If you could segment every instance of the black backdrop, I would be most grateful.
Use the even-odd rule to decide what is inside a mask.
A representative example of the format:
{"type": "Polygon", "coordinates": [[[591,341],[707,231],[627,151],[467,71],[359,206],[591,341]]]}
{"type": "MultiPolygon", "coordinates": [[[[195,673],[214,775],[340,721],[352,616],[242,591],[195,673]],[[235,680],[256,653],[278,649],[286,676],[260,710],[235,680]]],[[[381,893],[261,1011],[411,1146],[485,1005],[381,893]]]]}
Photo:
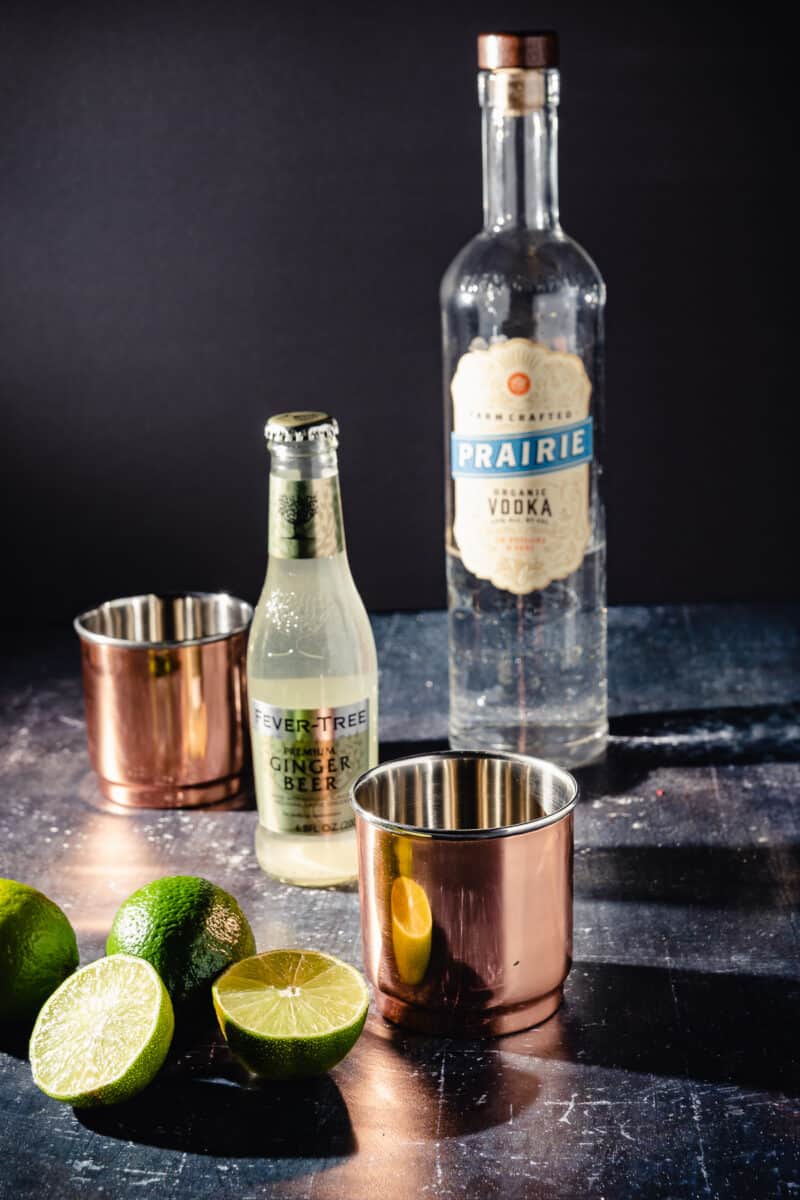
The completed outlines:
{"type": "Polygon", "coordinates": [[[226,587],[256,597],[265,565],[267,459],[260,431],[269,412],[294,407],[328,407],[341,419],[345,516],[354,572],[368,606],[379,610],[443,604],[438,282],[447,261],[480,224],[480,162],[474,38],[480,27],[556,26],[562,35],[561,201],[564,226],[592,253],[608,281],[608,435],[609,589],[612,602],[776,598],[788,595],[793,544],[794,453],[789,425],[797,400],[786,319],[793,306],[785,247],[791,222],[779,179],[789,156],[789,63],[764,8],[759,26],[708,7],[580,2],[412,4],[155,3],[7,4],[0,6],[0,373],[9,574],[2,601],[14,616],[59,622],[96,600],[147,589],[226,587]]]}

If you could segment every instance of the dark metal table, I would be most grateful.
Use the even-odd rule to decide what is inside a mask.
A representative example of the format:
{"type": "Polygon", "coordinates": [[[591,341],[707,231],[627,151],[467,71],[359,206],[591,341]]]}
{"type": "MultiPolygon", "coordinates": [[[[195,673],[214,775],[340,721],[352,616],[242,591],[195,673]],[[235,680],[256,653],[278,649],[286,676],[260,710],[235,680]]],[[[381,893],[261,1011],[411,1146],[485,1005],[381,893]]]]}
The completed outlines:
{"type": "MultiPolygon", "coordinates": [[[[800,610],[794,607],[614,609],[610,617],[612,739],[606,764],[580,773],[584,796],[577,813],[575,959],[563,1010],[538,1029],[500,1040],[468,1043],[403,1034],[372,1014],[357,1048],[330,1076],[310,1085],[247,1087],[212,1032],[179,1035],[164,1073],[140,1098],[116,1109],[80,1114],[46,1099],[32,1086],[23,1037],[0,1028],[0,1193],[4,1198],[141,1197],[304,1197],[352,1200],[470,1197],[790,1197],[800,1192],[796,1115],[798,1030],[797,819],[794,803],[800,781],[800,610]]],[[[100,955],[114,908],[132,889],[163,873],[202,873],[234,892],[250,916],[260,946],[313,945],[359,963],[358,902],[354,891],[307,892],[272,883],[260,873],[252,853],[253,811],[143,812],[127,817],[105,813],[87,771],[76,646],[64,638],[23,658],[11,650],[1,702],[0,873],[36,884],[65,907],[77,930],[83,963],[100,955]]],[[[446,648],[441,613],[376,619],[382,674],[382,756],[440,742],[445,736],[446,648]]]]}

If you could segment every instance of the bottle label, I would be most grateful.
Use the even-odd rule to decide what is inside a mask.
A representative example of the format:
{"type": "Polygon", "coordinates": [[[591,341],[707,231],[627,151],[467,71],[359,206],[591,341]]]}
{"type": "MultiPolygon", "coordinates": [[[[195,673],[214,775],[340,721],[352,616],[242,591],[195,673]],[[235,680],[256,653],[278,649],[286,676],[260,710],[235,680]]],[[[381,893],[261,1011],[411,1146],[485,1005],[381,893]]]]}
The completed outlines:
{"type": "Polygon", "coordinates": [[[330,834],[352,829],[356,823],[349,797],[351,784],[369,767],[370,704],[368,699],[344,706],[309,709],[288,709],[253,699],[252,704],[252,733],[258,744],[254,749],[254,764],[261,777],[257,782],[261,823],[274,832],[305,834],[330,834]]]}
{"type": "Polygon", "coordinates": [[[270,478],[269,527],[269,554],[277,558],[308,558],[331,557],[344,549],[342,513],[338,476],[298,480],[284,478],[273,473],[270,478]]]}
{"type": "Polygon", "coordinates": [[[520,337],[498,342],[474,345],[459,361],[451,384],[455,427],[451,435],[451,471],[455,489],[454,540],[466,568],[479,578],[491,581],[495,587],[519,595],[547,587],[552,582],[566,577],[580,566],[590,537],[589,475],[593,449],[593,426],[589,411],[591,383],[580,358],[520,337]]]}

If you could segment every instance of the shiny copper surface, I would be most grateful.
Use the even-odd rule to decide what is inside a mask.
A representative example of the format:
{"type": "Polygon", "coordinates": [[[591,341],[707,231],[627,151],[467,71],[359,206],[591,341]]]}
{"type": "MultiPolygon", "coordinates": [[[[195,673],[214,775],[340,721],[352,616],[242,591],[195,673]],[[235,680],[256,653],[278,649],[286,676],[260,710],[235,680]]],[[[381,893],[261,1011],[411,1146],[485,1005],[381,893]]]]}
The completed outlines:
{"type": "Polygon", "coordinates": [[[116,804],[138,807],[187,807],[227,800],[241,792],[248,763],[248,747],[244,725],[246,685],[245,655],[250,608],[230,597],[175,598],[140,597],[115,602],[77,618],[76,628],[80,636],[89,756],[104,795],[116,804]],[[147,640],[154,635],[165,639],[160,642],[147,640]]]}
{"type": "Polygon", "coordinates": [[[375,987],[377,1006],[384,1016],[413,1030],[437,1034],[496,1035],[518,1031],[545,1020],[559,1007],[572,956],[572,890],[574,779],[554,766],[520,756],[451,753],[389,763],[362,777],[355,787],[364,968],[375,987]]]}

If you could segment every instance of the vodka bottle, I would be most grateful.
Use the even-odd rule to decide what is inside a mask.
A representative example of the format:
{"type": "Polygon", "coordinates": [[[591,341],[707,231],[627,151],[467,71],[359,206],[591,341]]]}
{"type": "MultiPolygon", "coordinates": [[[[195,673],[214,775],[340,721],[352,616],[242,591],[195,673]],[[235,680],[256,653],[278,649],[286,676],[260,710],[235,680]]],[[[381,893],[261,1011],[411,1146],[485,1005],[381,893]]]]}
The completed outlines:
{"type": "Polygon", "coordinates": [[[450,738],[452,746],[516,750],[574,767],[602,755],[607,737],[605,566],[605,538],[598,463],[603,401],[603,315],[606,286],[590,257],[560,228],[557,183],[558,48],[556,34],[483,34],[478,39],[479,93],[483,122],[483,229],[456,257],[444,276],[441,292],[448,461],[446,548],[449,604],[450,738]]]}
{"type": "Polygon", "coordinates": [[[271,454],[268,571],[255,613],[248,645],[248,691],[258,818],[255,849],[262,869],[287,882],[313,887],[350,881],[357,876],[354,818],[349,801],[350,784],[378,760],[377,668],[375,645],[367,613],[352,579],[345,548],[337,461],[338,425],[324,413],[300,412],[276,415],[267,422],[265,434],[271,454]]]}

